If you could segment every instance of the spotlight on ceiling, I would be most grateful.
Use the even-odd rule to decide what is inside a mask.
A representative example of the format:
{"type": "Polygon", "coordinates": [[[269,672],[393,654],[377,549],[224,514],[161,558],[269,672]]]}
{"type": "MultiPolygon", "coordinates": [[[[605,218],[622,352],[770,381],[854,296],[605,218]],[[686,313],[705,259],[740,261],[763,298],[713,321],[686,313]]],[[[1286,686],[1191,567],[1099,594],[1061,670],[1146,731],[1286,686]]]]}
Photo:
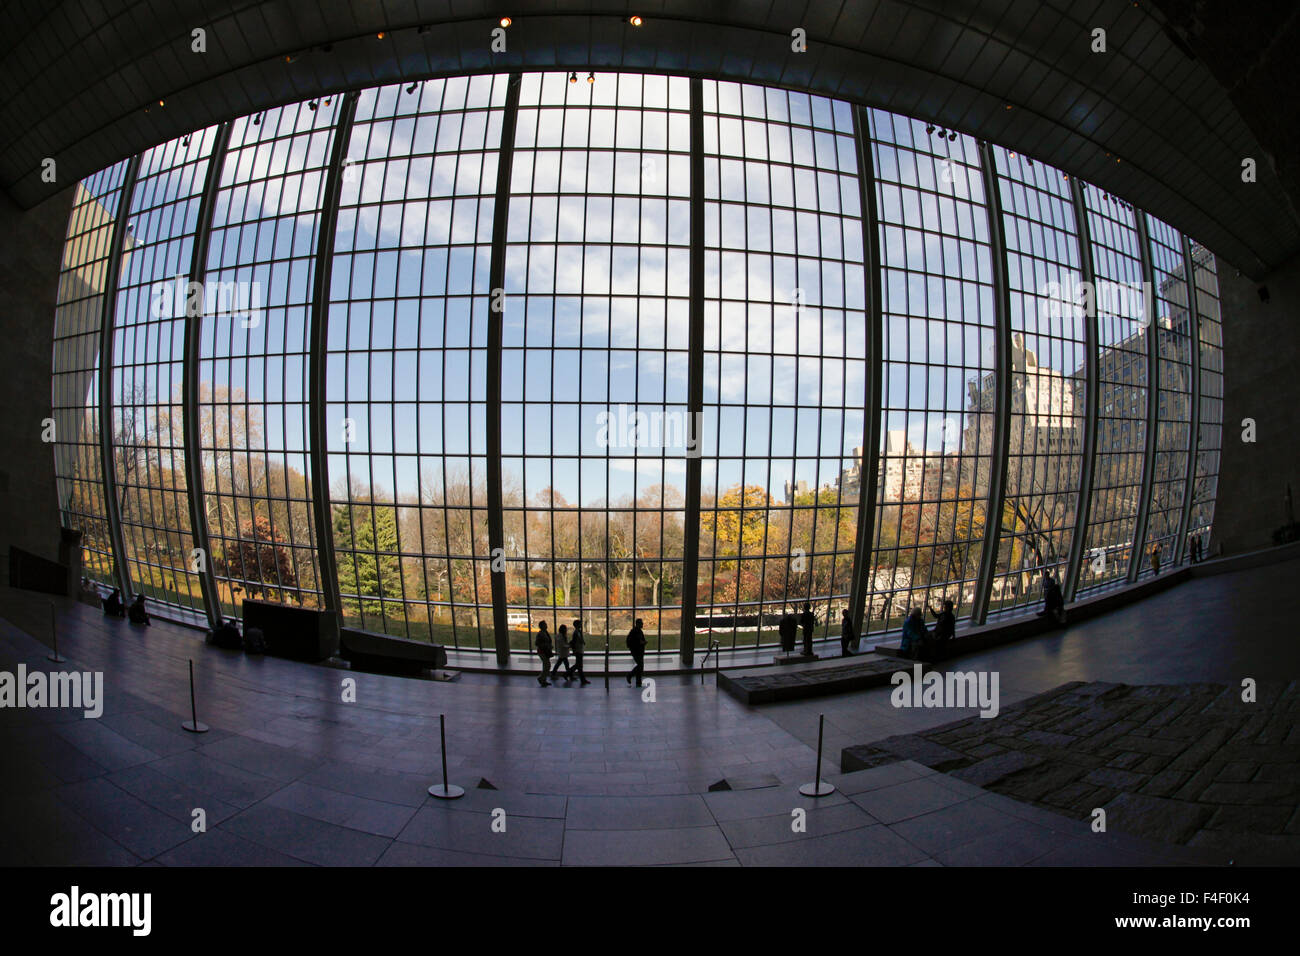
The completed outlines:
{"type": "Polygon", "coordinates": [[[158,106],[162,107],[165,106],[165,100],[160,98],[158,101],[158,106]]]}
{"type": "Polygon", "coordinates": [[[957,133],[954,131],[948,133],[948,139],[951,141],[955,141],[957,137],[957,133]]]}
{"type": "Polygon", "coordinates": [[[183,147],[188,147],[190,144],[191,137],[188,133],[183,139],[182,144],[183,147]]]}
{"type": "Polygon", "coordinates": [[[1032,159],[1026,156],[1025,161],[1027,165],[1032,167],[1033,163],[1032,159]]]}
{"type": "Polygon", "coordinates": [[[943,139],[946,135],[946,130],[942,128],[939,128],[938,133],[939,138],[943,139]]]}
{"type": "Polygon", "coordinates": [[[406,92],[409,94],[415,92],[418,87],[418,82],[413,82],[408,86],[406,88],[406,92]]]}
{"type": "Polygon", "coordinates": [[[380,31],[376,33],[376,39],[383,40],[386,35],[385,31],[380,31]]]}
{"type": "Polygon", "coordinates": [[[935,130],[935,126],[932,124],[927,124],[926,129],[926,134],[932,135],[935,130]]]}
{"type": "Polygon", "coordinates": [[[633,15],[628,19],[629,24],[635,27],[639,27],[643,24],[643,20],[641,16],[637,15],[633,15]]]}
{"type": "Polygon", "coordinates": [[[503,28],[508,28],[512,23],[512,19],[508,16],[502,16],[499,21],[499,25],[503,28]]]}
{"type": "Polygon", "coordinates": [[[286,54],[284,57],[284,62],[289,63],[293,63],[296,58],[293,54],[286,54]]]}
{"type": "Polygon", "coordinates": [[[308,107],[312,112],[316,111],[319,105],[319,100],[313,99],[308,102],[308,107]]]}
{"type": "Polygon", "coordinates": [[[594,72],[589,72],[587,79],[588,84],[594,84],[594,72]]]}
{"type": "Polygon", "coordinates": [[[253,118],[253,125],[260,126],[264,113],[260,112],[253,118]]]}
{"type": "Polygon", "coordinates": [[[577,78],[576,72],[571,72],[569,79],[569,84],[576,84],[577,78]]]}

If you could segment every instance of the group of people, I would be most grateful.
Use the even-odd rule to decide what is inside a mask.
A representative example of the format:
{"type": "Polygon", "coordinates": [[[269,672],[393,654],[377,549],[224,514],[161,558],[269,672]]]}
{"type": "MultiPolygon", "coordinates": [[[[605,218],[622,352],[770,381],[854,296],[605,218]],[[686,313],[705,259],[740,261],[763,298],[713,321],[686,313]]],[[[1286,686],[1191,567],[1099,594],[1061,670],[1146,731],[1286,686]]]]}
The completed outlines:
{"type": "Polygon", "coordinates": [[[948,643],[955,635],[955,620],[954,605],[951,600],[944,600],[940,611],[927,606],[929,613],[936,619],[933,631],[926,624],[925,611],[919,607],[913,608],[904,621],[900,646],[903,655],[910,658],[937,660],[945,658],[948,652],[948,643]]]}
{"type": "Polygon", "coordinates": [[[148,626],[152,623],[145,606],[145,598],[144,594],[138,594],[129,606],[124,604],[120,589],[114,588],[108,596],[100,599],[105,616],[125,617],[133,624],[148,626]]]}
{"type": "MultiPolygon", "coordinates": [[[[544,619],[539,623],[536,641],[536,651],[541,661],[541,673],[537,679],[542,687],[550,686],[563,666],[566,682],[571,682],[575,676],[580,680],[580,687],[590,684],[583,670],[585,639],[580,618],[572,622],[573,628],[571,634],[566,625],[560,624],[554,642],[544,619]],[[551,662],[553,654],[555,659],[553,668],[551,662]]],[[[642,622],[638,619],[634,630],[639,630],[642,622]]],[[[641,640],[644,649],[644,636],[641,640]]]]}

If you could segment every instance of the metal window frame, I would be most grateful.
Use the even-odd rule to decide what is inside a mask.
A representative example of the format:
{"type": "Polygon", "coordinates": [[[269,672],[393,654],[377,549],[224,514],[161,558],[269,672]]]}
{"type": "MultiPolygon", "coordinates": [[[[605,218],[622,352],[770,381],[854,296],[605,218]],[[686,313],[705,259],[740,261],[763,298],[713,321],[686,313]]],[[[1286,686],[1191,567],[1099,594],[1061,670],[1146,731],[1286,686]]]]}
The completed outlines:
{"type": "MultiPolygon", "coordinates": [[[[215,628],[221,623],[221,609],[212,564],[212,555],[204,496],[199,399],[199,377],[201,328],[205,313],[206,296],[200,300],[198,310],[193,310],[187,293],[185,305],[182,394],[183,446],[186,464],[187,501],[194,547],[203,553],[198,574],[205,611],[210,627],[215,628]]],[[[195,284],[201,289],[205,282],[214,206],[233,126],[229,121],[218,128],[208,160],[207,174],[197,213],[196,228],[189,272],[192,292],[195,284]]]]}
{"type": "Polygon", "coordinates": [[[331,157],[322,199],[314,267],[313,297],[310,313],[308,376],[308,433],[313,515],[316,524],[317,572],[323,606],[335,632],[330,639],[335,639],[342,624],[342,611],[336,557],[333,544],[328,472],[328,425],[325,412],[327,401],[326,362],[328,338],[328,312],[334,248],[345,158],[360,92],[353,91],[344,95],[334,129],[331,157]]]}
{"type": "Polygon", "coordinates": [[[522,74],[516,70],[509,75],[501,127],[489,271],[489,303],[486,364],[486,429],[487,507],[494,649],[498,665],[503,668],[509,664],[511,648],[507,617],[507,596],[504,539],[502,432],[502,354],[505,275],[512,167],[522,74]],[[493,307],[496,290],[500,290],[499,308],[493,307]]]}
{"type": "Polygon", "coordinates": [[[1067,603],[1074,600],[1086,544],[1092,503],[1099,410],[1099,342],[1095,269],[1093,262],[1090,224],[1081,181],[1073,176],[1070,181],[1080,255],[1080,271],[1085,289],[1090,290],[1086,300],[1085,322],[1085,425],[1081,454],[1081,466],[1074,528],[1063,589],[1063,598],[1067,603]]]}
{"type": "Polygon", "coordinates": [[[856,534],[851,575],[849,609],[855,634],[862,635],[866,598],[871,589],[880,457],[881,420],[883,413],[883,356],[882,351],[883,291],[878,209],[876,199],[876,181],[869,124],[864,107],[854,106],[853,111],[854,136],[858,151],[858,174],[861,193],[864,252],[864,276],[869,286],[866,297],[867,315],[867,359],[865,373],[865,387],[868,401],[864,416],[860,488],[856,534]]]}
{"type": "Polygon", "coordinates": [[[1002,205],[992,147],[986,140],[979,143],[980,163],[988,217],[994,303],[995,354],[994,371],[996,390],[994,409],[994,429],[990,461],[989,488],[985,514],[984,539],[970,619],[971,625],[982,625],[987,618],[1001,535],[1001,517],[1005,502],[1010,435],[1012,358],[1010,319],[1010,301],[1002,205]]]}
{"type": "Polygon", "coordinates": [[[1195,489],[1197,462],[1200,450],[1201,359],[1200,312],[1194,262],[1189,238],[1185,234],[1181,234],[1186,285],[1190,343],[1191,407],[1188,454],[1184,493],[1173,562],[1175,566],[1181,565],[1187,550],[1188,543],[1187,539],[1195,489]]]}
{"type": "Polygon", "coordinates": [[[1144,287],[1142,299],[1147,340],[1147,409],[1144,460],[1138,512],[1134,526],[1133,543],[1126,580],[1129,585],[1137,582],[1146,552],[1147,536],[1150,514],[1150,502],[1154,479],[1159,400],[1159,351],[1152,249],[1150,245],[1151,240],[1144,211],[1134,207],[1134,216],[1144,287]]]}
{"type": "Polygon", "coordinates": [[[106,264],[100,332],[100,362],[98,374],[99,436],[105,517],[108,526],[116,580],[125,601],[131,598],[131,583],[129,571],[125,563],[125,544],[120,516],[113,444],[113,412],[112,389],[116,303],[128,217],[143,153],[130,157],[121,187],[111,247],[106,264]]]}

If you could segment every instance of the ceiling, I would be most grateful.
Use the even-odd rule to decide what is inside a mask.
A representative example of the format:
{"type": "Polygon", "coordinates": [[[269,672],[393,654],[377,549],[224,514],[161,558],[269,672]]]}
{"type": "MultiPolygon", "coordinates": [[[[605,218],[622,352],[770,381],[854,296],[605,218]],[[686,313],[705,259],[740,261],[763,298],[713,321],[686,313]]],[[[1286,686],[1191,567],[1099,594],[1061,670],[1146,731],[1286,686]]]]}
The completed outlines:
{"type": "Polygon", "coordinates": [[[82,176],[175,135],[315,94],[452,73],[560,68],[629,69],[706,75],[807,89],[931,120],[1039,158],[1145,208],[1192,236],[1247,275],[1260,277],[1300,252],[1295,169],[1286,141],[1295,137],[1294,108],[1277,85],[1295,81],[1282,37],[1294,33],[1296,4],[1258,1],[1267,15],[1244,23],[1235,4],[1222,13],[1207,0],[812,0],[652,0],[596,4],[567,0],[268,0],[10,0],[0,11],[0,161],[0,188],[28,209],[82,176]],[[490,31],[505,14],[512,16],[505,52],[491,52],[490,31]],[[1107,53],[1092,53],[1094,28],[1106,30],[1107,53]],[[57,159],[57,182],[42,181],[44,158],[57,159]],[[1257,182],[1241,181],[1244,158],[1256,159],[1257,182]],[[793,29],[806,30],[807,52],[792,50],[793,29]],[[192,51],[193,29],[206,30],[206,52],[192,51]],[[640,28],[626,22],[632,12],[645,18],[640,28]],[[1217,42],[1231,29],[1235,47],[1217,42]]]}

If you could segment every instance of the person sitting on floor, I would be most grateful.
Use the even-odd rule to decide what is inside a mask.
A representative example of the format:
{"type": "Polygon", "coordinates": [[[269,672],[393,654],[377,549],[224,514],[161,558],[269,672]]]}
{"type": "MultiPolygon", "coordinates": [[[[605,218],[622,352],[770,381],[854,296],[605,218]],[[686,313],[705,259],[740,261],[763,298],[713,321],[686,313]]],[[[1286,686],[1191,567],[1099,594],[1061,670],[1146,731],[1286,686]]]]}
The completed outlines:
{"type": "Polygon", "coordinates": [[[125,613],[125,607],[121,598],[120,589],[114,588],[108,597],[104,598],[102,602],[103,606],[103,611],[106,616],[123,617],[125,613]]]}
{"type": "Polygon", "coordinates": [[[242,649],[242,640],[238,628],[233,620],[223,620],[212,633],[212,643],[219,647],[230,649],[242,649]]]}
{"type": "Polygon", "coordinates": [[[145,607],[145,596],[138,593],[127,612],[130,623],[138,625],[141,624],[148,626],[151,624],[150,617],[145,607]]]}
{"type": "Polygon", "coordinates": [[[947,657],[948,649],[948,641],[955,637],[955,615],[953,609],[954,605],[950,599],[942,602],[942,611],[936,611],[930,607],[930,612],[936,619],[934,630],[935,656],[941,660],[947,657]]]}

